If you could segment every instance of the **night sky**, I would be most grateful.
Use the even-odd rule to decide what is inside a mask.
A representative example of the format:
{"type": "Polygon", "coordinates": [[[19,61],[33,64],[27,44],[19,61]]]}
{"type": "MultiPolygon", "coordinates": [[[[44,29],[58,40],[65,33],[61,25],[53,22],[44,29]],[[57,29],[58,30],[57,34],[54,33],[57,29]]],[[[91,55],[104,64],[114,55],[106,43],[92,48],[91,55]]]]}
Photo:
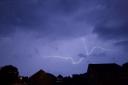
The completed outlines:
{"type": "Polygon", "coordinates": [[[13,65],[19,68],[20,74],[29,76],[31,75],[40,69],[42,69],[47,72],[52,73],[55,75],[61,74],[65,76],[66,75],[85,73],[89,64],[91,63],[95,64],[96,63],[116,63],[120,65],[124,63],[128,62],[128,4],[128,0],[0,0],[0,66],[9,65],[13,65]]]}

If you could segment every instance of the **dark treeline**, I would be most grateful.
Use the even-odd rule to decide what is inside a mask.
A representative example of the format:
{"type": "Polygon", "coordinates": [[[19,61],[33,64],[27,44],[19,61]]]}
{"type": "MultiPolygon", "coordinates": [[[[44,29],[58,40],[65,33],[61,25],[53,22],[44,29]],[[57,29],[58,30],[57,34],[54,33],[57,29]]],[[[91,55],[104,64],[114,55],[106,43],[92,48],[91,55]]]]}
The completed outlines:
{"type": "Polygon", "coordinates": [[[0,85],[128,85],[128,63],[127,63],[122,66],[120,66],[116,64],[89,64],[87,72],[83,74],[75,74],[71,76],[73,77],[67,76],[68,77],[64,77],[60,75],[57,76],[57,77],[49,73],[45,72],[42,70],[40,70],[31,76],[30,77],[24,76],[19,75],[18,69],[15,67],[11,65],[8,65],[0,68],[0,85]]]}

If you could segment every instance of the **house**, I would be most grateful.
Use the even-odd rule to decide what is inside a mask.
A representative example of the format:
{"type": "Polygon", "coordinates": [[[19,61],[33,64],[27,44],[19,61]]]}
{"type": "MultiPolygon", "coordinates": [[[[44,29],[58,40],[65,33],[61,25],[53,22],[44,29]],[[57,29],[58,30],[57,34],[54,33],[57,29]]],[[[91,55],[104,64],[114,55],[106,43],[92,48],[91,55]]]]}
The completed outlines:
{"type": "Polygon", "coordinates": [[[51,74],[44,72],[46,71],[41,70],[39,71],[33,75],[29,78],[29,84],[32,85],[54,85],[55,83],[56,77],[55,77],[51,74]]]}
{"type": "Polygon", "coordinates": [[[119,82],[120,72],[121,67],[119,65],[115,64],[111,63],[113,64],[89,64],[87,74],[88,72],[88,78],[90,85],[118,85],[119,84],[118,80],[119,82]]]}

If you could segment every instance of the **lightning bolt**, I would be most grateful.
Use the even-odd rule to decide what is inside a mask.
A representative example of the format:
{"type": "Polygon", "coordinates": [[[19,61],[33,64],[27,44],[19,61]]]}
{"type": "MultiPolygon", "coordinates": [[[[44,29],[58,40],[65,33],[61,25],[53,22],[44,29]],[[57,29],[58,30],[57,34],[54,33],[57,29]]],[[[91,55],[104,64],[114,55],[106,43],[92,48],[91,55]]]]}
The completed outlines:
{"type": "Polygon", "coordinates": [[[97,46],[92,48],[89,52],[88,48],[87,50],[86,39],[82,37],[81,39],[83,43],[84,49],[87,56],[89,56],[96,50],[94,49],[99,49],[107,51],[110,51],[112,49],[109,49],[101,47],[97,47],[97,46]]]}
{"type": "MultiPolygon", "coordinates": [[[[82,40],[85,52],[85,56],[87,56],[87,57],[91,55],[96,49],[101,49],[107,51],[105,50],[110,51],[110,49],[108,49],[101,47],[94,47],[89,51],[87,48],[86,43],[86,39],[85,38],[81,38],[81,40],[82,40]]],[[[84,57],[78,58],[80,59],[76,61],[71,57],[64,56],[66,57],[62,56],[47,56],[48,59],[48,57],[53,58],[57,58],[65,60],[67,60],[71,61],[72,64],[78,64],[82,62],[85,58],[84,57]]]]}
{"type": "Polygon", "coordinates": [[[77,64],[81,63],[84,59],[85,58],[81,58],[77,61],[75,61],[72,57],[68,57],[64,56],[66,57],[60,56],[46,56],[48,57],[57,58],[65,60],[70,60],[72,64],[77,64]]]}

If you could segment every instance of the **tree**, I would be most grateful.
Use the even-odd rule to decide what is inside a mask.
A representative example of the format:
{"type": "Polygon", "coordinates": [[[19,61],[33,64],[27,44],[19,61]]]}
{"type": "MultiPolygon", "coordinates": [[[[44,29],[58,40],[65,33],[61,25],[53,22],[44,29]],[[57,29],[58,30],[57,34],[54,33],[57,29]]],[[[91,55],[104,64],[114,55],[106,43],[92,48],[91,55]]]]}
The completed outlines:
{"type": "Polygon", "coordinates": [[[11,65],[9,65],[2,67],[0,70],[0,83],[5,84],[7,85],[12,83],[13,82],[19,77],[19,73],[17,68],[11,65]]]}

